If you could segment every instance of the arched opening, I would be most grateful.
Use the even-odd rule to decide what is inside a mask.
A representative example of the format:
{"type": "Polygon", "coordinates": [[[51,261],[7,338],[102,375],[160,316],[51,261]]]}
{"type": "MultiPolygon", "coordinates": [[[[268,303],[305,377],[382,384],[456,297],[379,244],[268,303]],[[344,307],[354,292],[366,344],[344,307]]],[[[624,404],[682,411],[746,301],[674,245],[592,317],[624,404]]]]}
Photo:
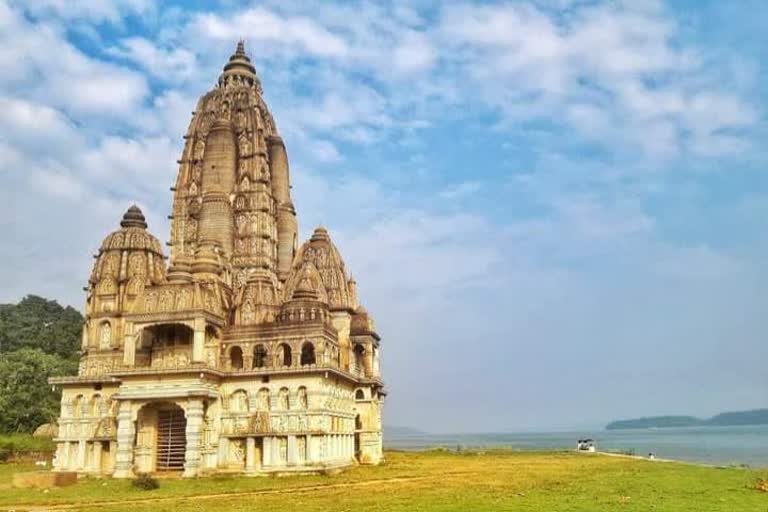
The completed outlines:
{"type": "Polygon", "coordinates": [[[316,364],[316,360],[315,349],[314,345],[310,342],[306,342],[302,345],[300,362],[302,366],[311,365],[316,364]]]}
{"type": "Polygon", "coordinates": [[[140,473],[171,471],[178,471],[183,469],[186,455],[186,417],[183,409],[176,404],[162,402],[147,404],[139,412],[137,418],[135,461],[136,471],[140,473]]]}
{"type": "Polygon", "coordinates": [[[306,387],[302,386],[298,388],[297,395],[297,399],[298,405],[300,409],[308,409],[308,400],[306,387]]]}
{"type": "Polygon", "coordinates": [[[268,388],[261,388],[257,393],[257,409],[260,411],[269,411],[271,407],[270,406],[270,394],[268,388]]]}
{"type": "Polygon", "coordinates": [[[111,324],[107,321],[105,321],[100,324],[99,329],[99,347],[102,349],[106,349],[110,348],[112,341],[112,331],[111,324]]]}
{"type": "Polygon", "coordinates": [[[190,363],[192,355],[192,348],[193,330],[185,324],[161,324],[147,327],[142,330],[140,343],[136,353],[136,366],[148,366],[154,368],[172,368],[185,367],[190,363]]]}
{"type": "Polygon", "coordinates": [[[355,371],[362,372],[364,368],[364,361],[365,347],[357,342],[354,346],[354,359],[355,371]]]}
{"type": "Polygon", "coordinates": [[[253,368],[266,368],[268,361],[268,353],[266,347],[262,344],[258,344],[254,349],[253,368]]]}
{"type": "Polygon", "coordinates": [[[102,395],[97,393],[93,395],[91,399],[90,408],[90,416],[95,417],[100,417],[102,408],[102,395]]]}
{"type": "Polygon", "coordinates": [[[240,389],[233,392],[230,396],[229,405],[229,409],[234,412],[248,412],[248,393],[244,390],[240,389]]]}
{"type": "Polygon", "coordinates": [[[278,396],[280,409],[285,410],[290,410],[289,392],[288,388],[284,388],[279,389],[279,394],[278,396]]]}
{"type": "Polygon", "coordinates": [[[82,414],[83,402],[84,398],[83,395],[77,395],[72,402],[72,417],[79,418],[82,414]]]}
{"type": "Polygon", "coordinates": [[[355,393],[355,399],[358,400],[363,400],[365,399],[365,395],[363,390],[362,389],[358,389],[355,393]]]}
{"type": "Polygon", "coordinates": [[[156,466],[158,471],[171,471],[183,469],[184,465],[186,450],[186,419],[183,410],[177,406],[167,408],[163,408],[158,411],[157,438],[157,451],[156,466]]]}
{"type": "Polygon", "coordinates": [[[242,349],[238,346],[233,346],[230,350],[230,356],[229,354],[230,364],[230,368],[235,370],[239,370],[243,369],[243,354],[242,349]]]}
{"type": "Polygon", "coordinates": [[[292,364],[292,358],[291,347],[284,343],[279,345],[277,353],[277,365],[280,366],[290,367],[292,364]]]}
{"type": "Polygon", "coordinates": [[[220,339],[220,334],[214,326],[208,325],[205,330],[206,343],[212,343],[219,339],[220,339]]]}

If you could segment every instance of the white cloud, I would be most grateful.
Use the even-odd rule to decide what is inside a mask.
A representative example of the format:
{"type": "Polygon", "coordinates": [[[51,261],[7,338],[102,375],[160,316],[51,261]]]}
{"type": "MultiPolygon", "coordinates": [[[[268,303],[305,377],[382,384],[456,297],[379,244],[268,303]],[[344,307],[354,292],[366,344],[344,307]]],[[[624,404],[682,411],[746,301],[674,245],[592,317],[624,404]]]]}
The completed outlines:
{"type": "Polygon", "coordinates": [[[495,6],[455,5],[444,9],[441,24],[443,47],[463,60],[477,88],[488,101],[514,120],[555,117],[565,109],[569,125],[587,139],[606,142],[617,148],[635,148],[653,159],[675,158],[687,152],[704,156],[712,154],[714,148],[723,152],[740,149],[733,139],[719,141],[716,131],[728,128],[751,128],[757,121],[753,106],[732,92],[719,86],[697,51],[674,43],[677,28],[657,4],[641,6],[619,3],[579,8],[564,21],[527,4],[495,6]]]}
{"type": "Polygon", "coordinates": [[[53,26],[40,22],[33,24],[5,5],[0,4],[0,18],[4,27],[0,34],[0,69],[14,70],[0,75],[0,87],[30,99],[56,107],[64,111],[86,114],[99,114],[113,118],[137,110],[149,91],[145,76],[128,69],[87,56],[72,44],[53,26]]]}
{"type": "Polygon", "coordinates": [[[68,0],[25,0],[21,4],[26,10],[36,16],[54,16],[68,20],[81,19],[97,22],[102,21],[108,21],[115,24],[120,24],[124,15],[129,14],[141,14],[152,10],[154,3],[150,0],[78,0],[74,1],[68,0]]]}
{"type": "Polygon", "coordinates": [[[423,34],[412,32],[408,32],[393,50],[393,62],[395,70],[402,73],[424,72],[430,68],[436,59],[435,51],[427,37],[423,34]]]}
{"type": "Polygon", "coordinates": [[[193,74],[196,63],[195,55],[190,51],[182,48],[164,49],[157,47],[153,42],[141,37],[122,38],[118,46],[109,49],[108,53],[131,61],[145,69],[155,77],[163,81],[184,80],[193,74]]]}
{"type": "Polygon", "coordinates": [[[439,194],[439,196],[444,199],[451,200],[461,199],[473,195],[482,188],[482,183],[477,181],[466,181],[444,189],[439,194]]]}
{"type": "Polygon", "coordinates": [[[298,51],[322,56],[339,57],[346,55],[349,50],[345,41],[306,16],[282,17],[266,9],[258,7],[239,12],[225,17],[210,13],[197,15],[192,25],[192,30],[212,39],[230,42],[242,37],[257,46],[261,41],[273,43],[283,46],[290,51],[298,51]]]}

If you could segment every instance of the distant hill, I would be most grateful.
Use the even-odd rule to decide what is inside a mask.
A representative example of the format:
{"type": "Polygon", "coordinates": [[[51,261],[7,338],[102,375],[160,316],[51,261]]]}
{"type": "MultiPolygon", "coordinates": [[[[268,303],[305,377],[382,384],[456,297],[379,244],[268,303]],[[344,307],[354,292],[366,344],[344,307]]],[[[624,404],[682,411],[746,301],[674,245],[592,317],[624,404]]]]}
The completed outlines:
{"type": "Polygon", "coordinates": [[[657,416],[655,417],[646,417],[634,419],[615,421],[610,423],[606,426],[606,430],[633,429],[664,428],[700,426],[704,421],[696,417],[686,416],[657,416]]]}
{"type": "Polygon", "coordinates": [[[768,409],[756,409],[754,410],[722,413],[708,419],[703,419],[690,416],[658,416],[616,421],[610,423],[606,426],[606,430],[665,428],[703,426],[727,426],[750,425],[761,425],[768,424],[768,409]]]}

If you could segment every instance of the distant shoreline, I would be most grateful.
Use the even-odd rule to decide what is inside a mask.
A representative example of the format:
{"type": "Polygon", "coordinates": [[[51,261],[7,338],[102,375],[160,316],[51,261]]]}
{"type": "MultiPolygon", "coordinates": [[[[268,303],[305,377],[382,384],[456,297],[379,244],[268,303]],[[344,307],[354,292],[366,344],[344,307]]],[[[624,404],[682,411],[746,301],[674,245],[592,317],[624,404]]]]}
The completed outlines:
{"type": "Polygon", "coordinates": [[[707,419],[690,416],[674,415],[643,417],[632,419],[614,421],[605,426],[605,430],[629,430],[692,427],[723,427],[746,426],[757,426],[768,425],[768,409],[754,409],[744,411],[724,412],[707,419]]]}
{"type": "Polygon", "coordinates": [[[764,443],[768,435],[768,425],[748,426],[720,426],[627,430],[585,430],[570,432],[451,434],[433,434],[429,433],[397,435],[384,431],[384,448],[412,451],[440,448],[454,451],[458,448],[465,450],[509,448],[518,451],[574,451],[578,439],[591,438],[595,440],[597,451],[622,454],[644,458],[651,452],[656,458],[708,464],[717,466],[746,465],[754,467],[768,467],[768,444],[764,443]]]}

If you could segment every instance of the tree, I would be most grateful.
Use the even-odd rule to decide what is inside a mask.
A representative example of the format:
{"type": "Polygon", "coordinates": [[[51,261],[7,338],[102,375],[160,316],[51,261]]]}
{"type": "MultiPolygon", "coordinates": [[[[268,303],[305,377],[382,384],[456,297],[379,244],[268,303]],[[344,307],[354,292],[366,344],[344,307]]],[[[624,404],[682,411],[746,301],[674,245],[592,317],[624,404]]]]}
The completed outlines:
{"type": "Polygon", "coordinates": [[[37,348],[48,354],[56,354],[64,358],[75,359],[79,348],[83,322],[83,317],[78,311],[71,307],[63,307],[54,300],[50,300],[34,295],[29,295],[16,304],[0,304],[0,353],[6,353],[22,348],[37,348]]]}
{"type": "Polygon", "coordinates": [[[47,354],[38,349],[25,348],[3,354],[0,358],[0,426],[0,432],[30,432],[41,424],[53,421],[59,415],[61,391],[52,391],[47,379],[52,376],[71,375],[76,372],[77,364],[74,360],[67,360],[53,354],[47,354]]]}

